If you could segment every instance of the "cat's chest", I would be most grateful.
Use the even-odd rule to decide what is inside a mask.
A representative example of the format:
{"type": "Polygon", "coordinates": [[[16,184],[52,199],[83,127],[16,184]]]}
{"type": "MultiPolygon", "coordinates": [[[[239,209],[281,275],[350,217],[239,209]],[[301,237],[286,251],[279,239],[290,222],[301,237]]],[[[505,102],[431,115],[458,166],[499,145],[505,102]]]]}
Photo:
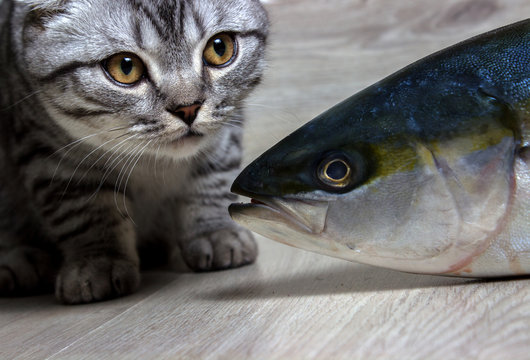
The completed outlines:
{"type": "Polygon", "coordinates": [[[170,162],[165,163],[161,162],[154,164],[147,162],[137,168],[131,176],[125,194],[130,204],[127,213],[133,220],[139,229],[149,229],[158,217],[167,212],[176,212],[172,205],[175,199],[182,198],[186,193],[190,191],[187,180],[191,173],[189,165],[183,164],[177,164],[170,162]]]}
{"type": "Polygon", "coordinates": [[[155,162],[147,161],[139,165],[131,175],[129,181],[129,185],[131,193],[129,195],[134,202],[148,203],[172,196],[180,196],[189,191],[192,181],[192,167],[190,163],[169,161],[159,161],[155,162]]]}

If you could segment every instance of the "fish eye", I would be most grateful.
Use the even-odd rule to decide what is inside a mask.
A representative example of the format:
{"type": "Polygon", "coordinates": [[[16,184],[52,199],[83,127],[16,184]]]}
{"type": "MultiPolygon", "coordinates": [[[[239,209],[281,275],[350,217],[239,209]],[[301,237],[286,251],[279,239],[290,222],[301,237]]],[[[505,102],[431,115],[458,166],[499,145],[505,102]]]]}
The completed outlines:
{"type": "Polygon", "coordinates": [[[334,152],[327,155],[320,162],[316,171],[316,176],[319,182],[323,187],[324,190],[340,192],[348,191],[353,186],[357,184],[365,178],[364,159],[361,154],[351,151],[350,153],[346,154],[342,152],[334,152]]]}
{"type": "Polygon", "coordinates": [[[350,184],[351,175],[352,171],[351,167],[344,159],[340,158],[331,158],[323,161],[320,165],[318,171],[318,178],[325,184],[330,186],[339,188],[343,188],[350,184]]]}
{"type": "Polygon", "coordinates": [[[215,67],[219,67],[226,66],[235,57],[236,53],[236,43],[234,38],[232,35],[225,33],[221,33],[216,35],[209,39],[203,53],[203,59],[206,64],[215,67]]]}
{"type": "Polygon", "coordinates": [[[112,56],[103,62],[103,66],[108,75],[117,82],[124,85],[133,85],[142,79],[145,73],[145,66],[139,57],[130,53],[120,53],[112,56]]]}

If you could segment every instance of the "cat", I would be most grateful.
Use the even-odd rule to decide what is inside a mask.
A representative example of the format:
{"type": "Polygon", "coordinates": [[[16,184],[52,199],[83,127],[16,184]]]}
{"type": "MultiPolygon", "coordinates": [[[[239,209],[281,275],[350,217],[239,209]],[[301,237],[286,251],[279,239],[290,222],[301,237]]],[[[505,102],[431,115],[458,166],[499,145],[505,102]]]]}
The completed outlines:
{"type": "Polygon", "coordinates": [[[237,199],[228,189],[240,166],[244,99],[260,81],[264,70],[269,18],[259,0],[0,0],[0,225],[0,294],[7,296],[30,294],[54,289],[56,297],[65,304],[88,303],[133,293],[140,284],[140,267],[158,254],[170,259],[179,253],[190,269],[201,271],[232,268],[252,263],[257,255],[257,246],[251,233],[235,224],[228,216],[227,205],[237,199]]]}

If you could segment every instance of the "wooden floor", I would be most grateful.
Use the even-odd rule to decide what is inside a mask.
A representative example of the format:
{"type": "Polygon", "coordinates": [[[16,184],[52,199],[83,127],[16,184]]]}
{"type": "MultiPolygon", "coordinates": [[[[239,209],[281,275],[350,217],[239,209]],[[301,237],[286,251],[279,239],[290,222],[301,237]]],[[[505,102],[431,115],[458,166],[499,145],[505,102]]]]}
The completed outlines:
{"type": "MultiPolygon", "coordinates": [[[[258,237],[261,254],[255,265],[231,271],[199,274],[161,271],[144,274],[142,288],[137,294],[109,302],[69,307],[58,305],[52,296],[17,299],[0,299],[0,359],[178,359],[282,359],[333,358],[356,359],[392,358],[401,359],[530,359],[530,279],[489,281],[414,275],[354,264],[298,250],[258,237]]],[[[439,0],[268,0],[266,4],[272,20],[268,70],[264,83],[248,102],[249,119],[245,141],[247,162],[295,128],[335,103],[418,58],[468,37],[530,16],[530,2],[526,0],[477,0],[473,1],[439,0]]]]}

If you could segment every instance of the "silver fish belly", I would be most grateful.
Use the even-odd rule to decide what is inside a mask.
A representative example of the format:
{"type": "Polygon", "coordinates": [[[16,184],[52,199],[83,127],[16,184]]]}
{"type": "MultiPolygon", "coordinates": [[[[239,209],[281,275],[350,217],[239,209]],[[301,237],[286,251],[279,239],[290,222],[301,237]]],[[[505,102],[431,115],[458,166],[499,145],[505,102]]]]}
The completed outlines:
{"type": "Polygon", "coordinates": [[[530,19],[483,34],[422,59],[345,100],[312,120],[268,150],[243,170],[233,184],[232,191],[253,199],[252,203],[231,205],[229,211],[235,221],[264,236],[292,246],[339,258],[408,272],[476,277],[492,277],[530,274],[530,67],[530,19]]]}

